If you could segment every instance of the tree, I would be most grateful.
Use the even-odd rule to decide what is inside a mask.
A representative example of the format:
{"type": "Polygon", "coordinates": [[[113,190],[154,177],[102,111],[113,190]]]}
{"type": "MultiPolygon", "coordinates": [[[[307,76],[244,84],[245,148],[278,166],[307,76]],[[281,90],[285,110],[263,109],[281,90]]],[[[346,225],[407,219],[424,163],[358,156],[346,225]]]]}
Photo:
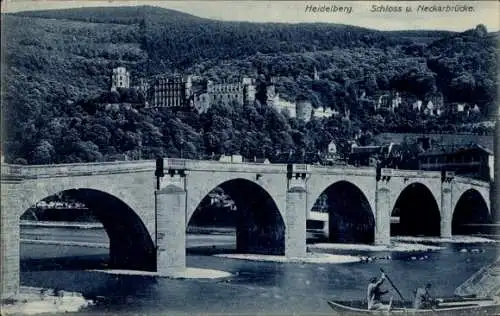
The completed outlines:
{"type": "Polygon", "coordinates": [[[375,74],[371,73],[365,77],[365,88],[366,92],[368,95],[372,95],[379,91],[379,89],[377,81],[375,74]]]}
{"type": "Polygon", "coordinates": [[[42,140],[36,147],[33,152],[32,161],[32,163],[37,164],[49,164],[53,162],[53,155],[55,154],[55,150],[51,143],[46,140],[42,140]]]}
{"type": "Polygon", "coordinates": [[[477,36],[482,37],[486,36],[488,33],[486,26],[483,24],[478,24],[475,29],[475,34],[476,32],[477,36]]]}
{"type": "Polygon", "coordinates": [[[453,96],[453,100],[473,101],[471,97],[473,98],[476,86],[476,82],[474,77],[469,73],[461,73],[460,75],[452,79],[449,86],[453,96]]]}

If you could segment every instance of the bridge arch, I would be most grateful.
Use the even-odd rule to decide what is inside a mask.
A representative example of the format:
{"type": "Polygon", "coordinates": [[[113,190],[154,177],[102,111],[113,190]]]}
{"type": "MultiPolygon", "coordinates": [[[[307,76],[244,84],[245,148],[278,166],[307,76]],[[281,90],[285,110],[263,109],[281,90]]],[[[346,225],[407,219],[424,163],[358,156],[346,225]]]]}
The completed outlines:
{"type": "Polygon", "coordinates": [[[234,202],[235,209],[233,211],[234,226],[236,227],[236,247],[239,252],[256,253],[261,253],[284,254],[285,248],[285,234],[286,226],[283,215],[278,206],[278,203],[269,192],[258,183],[244,178],[233,178],[217,184],[217,185],[207,190],[205,196],[197,198],[198,202],[188,206],[188,213],[186,219],[186,230],[194,219],[199,217],[206,210],[208,195],[218,188],[234,202]]]}
{"type": "Polygon", "coordinates": [[[491,214],[490,195],[490,187],[482,185],[476,185],[466,182],[468,181],[463,181],[463,178],[455,182],[452,189],[452,212],[454,212],[460,199],[468,191],[472,190],[481,195],[482,199],[486,204],[489,213],[491,214]]]}
{"type": "Polygon", "coordinates": [[[367,199],[372,213],[375,214],[375,199],[376,193],[375,186],[376,184],[374,174],[372,179],[372,175],[362,176],[354,175],[350,177],[342,176],[330,176],[332,175],[322,176],[312,175],[309,180],[308,187],[307,208],[308,214],[313,209],[314,205],[325,191],[333,185],[339,182],[347,182],[360,190],[367,199]],[[366,181],[368,177],[371,181],[366,181]]]}
{"type": "Polygon", "coordinates": [[[373,243],[375,231],[375,222],[374,213],[368,198],[362,190],[355,184],[349,181],[341,180],[331,184],[325,189],[321,193],[313,205],[312,210],[319,209],[323,203],[323,211],[328,211],[328,216],[329,240],[333,242],[350,243],[373,243]],[[326,200],[321,198],[326,196],[326,200]]]}
{"type": "MultiPolygon", "coordinates": [[[[77,189],[71,189],[53,192],[43,191],[38,192],[33,200],[37,203],[49,197],[62,194],[71,199],[84,204],[91,212],[102,224],[108,236],[110,245],[109,254],[109,266],[113,268],[124,269],[131,269],[153,271],[156,269],[156,250],[152,239],[140,216],[123,200],[108,192],[89,188],[81,188],[77,189]]],[[[20,209],[19,218],[31,207],[36,204],[30,203],[25,198],[20,209]]]]}
{"type": "Polygon", "coordinates": [[[437,197],[428,186],[419,182],[414,182],[405,186],[397,196],[395,200],[394,205],[391,211],[391,217],[398,219],[399,222],[391,224],[391,235],[405,235],[416,236],[420,235],[431,236],[440,236],[440,227],[441,215],[437,197]]]}
{"type": "Polygon", "coordinates": [[[466,234],[485,233],[489,233],[488,228],[483,224],[489,224],[492,222],[491,213],[487,202],[481,192],[473,188],[470,188],[461,194],[457,200],[452,210],[452,235],[458,234],[462,235],[466,234]]]}

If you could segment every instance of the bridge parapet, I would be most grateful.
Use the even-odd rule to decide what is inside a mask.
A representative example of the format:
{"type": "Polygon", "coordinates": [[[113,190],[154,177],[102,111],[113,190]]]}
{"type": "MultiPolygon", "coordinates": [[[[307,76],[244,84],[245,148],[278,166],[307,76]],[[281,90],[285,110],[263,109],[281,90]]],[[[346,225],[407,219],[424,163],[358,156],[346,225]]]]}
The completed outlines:
{"type": "Polygon", "coordinates": [[[490,187],[490,183],[486,181],[479,180],[461,176],[455,176],[454,179],[455,182],[459,183],[472,185],[480,187],[488,188],[490,187]]]}
{"type": "Polygon", "coordinates": [[[393,177],[414,178],[441,178],[441,172],[439,171],[435,171],[413,170],[406,170],[398,169],[382,168],[382,173],[387,176],[393,177]]]}
{"type": "Polygon", "coordinates": [[[186,169],[186,162],[189,161],[185,159],[168,158],[164,159],[165,163],[164,164],[166,168],[167,169],[182,170],[186,169]]]}
{"type": "Polygon", "coordinates": [[[0,177],[2,182],[4,183],[13,182],[17,182],[22,181],[22,170],[20,166],[14,165],[10,165],[3,163],[1,165],[0,171],[1,169],[0,177]]]}
{"type": "Polygon", "coordinates": [[[292,172],[295,173],[307,173],[309,170],[308,165],[306,164],[291,164],[292,172]]]}
{"type": "Polygon", "coordinates": [[[312,165],[314,166],[309,166],[309,171],[313,174],[337,175],[356,176],[368,176],[375,177],[376,173],[376,169],[372,167],[362,167],[340,166],[336,166],[332,167],[326,166],[318,166],[312,165]]]}
{"type": "Polygon", "coordinates": [[[22,167],[24,167],[25,166],[17,165],[13,165],[2,163],[0,168],[2,177],[3,176],[21,176],[22,172],[22,167]]]}
{"type": "Polygon", "coordinates": [[[274,164],[252,163],[244,162],[246,163],[223,162],[207,160],[195,160],[179,159],[165,158],[164,163],[165,169],[169,169],[182,170],[182,169],[194,171],[210,171],[229,172],[252,173],[286,173],[287,166],[283,164],[274,164]]]}
{"type": "Polygon", "coordinates": [[[28,179],[39,178],[66,177],[71,176],[94,175],[105,174],[126,173],[144,171],[153,171],[155,167],[154,161],[148,160],[140,160],[142,161],[108,162],[89,163],[69,164],[45,165],[18,165],[2,164],[2,176],[16,176],[28,179]]]}

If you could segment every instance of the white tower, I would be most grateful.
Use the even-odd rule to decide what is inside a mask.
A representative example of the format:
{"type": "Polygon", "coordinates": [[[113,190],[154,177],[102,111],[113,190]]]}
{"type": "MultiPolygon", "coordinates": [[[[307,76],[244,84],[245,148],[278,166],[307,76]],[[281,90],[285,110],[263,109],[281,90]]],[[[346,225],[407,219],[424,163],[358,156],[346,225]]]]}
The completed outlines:
{"type": "Polygon", "coordinates": [[[128,71],[127,71],[125,67],[116,67],[118,68],[114,68],[112,74],[112,78],[111,91],[116,91],[118,87],[119,88],[129,88],[130,86],[130,75],[128,71]]]}

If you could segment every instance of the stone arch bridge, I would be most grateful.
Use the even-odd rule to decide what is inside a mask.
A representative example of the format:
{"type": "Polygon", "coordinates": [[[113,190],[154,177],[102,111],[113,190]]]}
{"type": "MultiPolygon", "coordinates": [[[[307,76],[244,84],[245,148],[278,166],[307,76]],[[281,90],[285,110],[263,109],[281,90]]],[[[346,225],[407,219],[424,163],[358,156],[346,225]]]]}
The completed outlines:
{"type": "Polygon", "coordinates": [[[221,187],[235,201],[238,213],[236,242],[238,251],[285,254],[288,258],[306,256],[306,219],[318,219],[328,221],[331,241],[387,244],[391,239],[391,216],[400,220],[400,229],[403,233],[439,235],[445,237],[451,237],[455,210],[466,209],[462,213],[479,212],[466,202],[472,199],[481,201],[483,215],[490,216],[490,183],[458,177],[448,173],[383,169],[378,173],[374,168],[328,167],[296,164],[292,165],[245,163],[230,163],[173,159],[165,159],[158,161],[142,161],[30,166],[1,164],[1,183],[0,262],[2,299],[19,293],[19,268],[20,216],[37,202],[49,196],[63,192],[86,204],[103,224],[109,237],[111,265],[120,268],[156,271],[161,275],[169,275],[186,267],[186,228],[204,198],[216,187],[221,187]],[[327,213],[315,212],[314,204],[325,193],[329,207],[327,213]],[[428,231],[420,228],[435,227],[428,231]]]}

